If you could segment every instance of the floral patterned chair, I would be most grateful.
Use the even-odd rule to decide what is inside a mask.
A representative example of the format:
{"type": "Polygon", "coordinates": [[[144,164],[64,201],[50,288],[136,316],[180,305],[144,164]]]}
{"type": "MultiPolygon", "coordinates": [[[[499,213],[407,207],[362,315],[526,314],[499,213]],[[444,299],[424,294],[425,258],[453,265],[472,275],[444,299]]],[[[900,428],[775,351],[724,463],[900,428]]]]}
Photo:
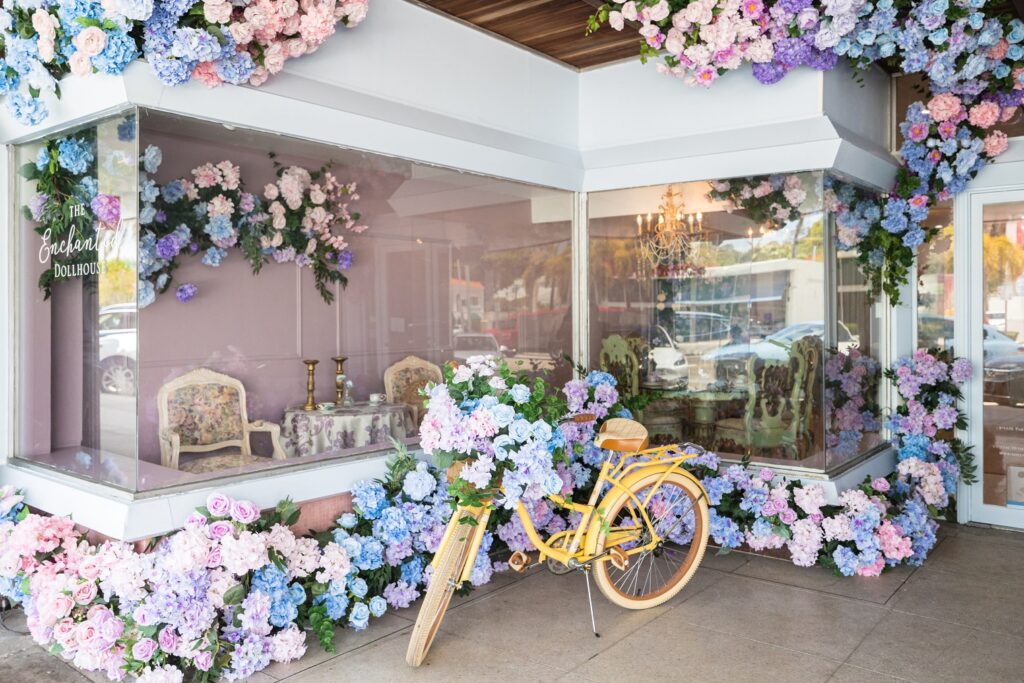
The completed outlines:
{"type": "Polygon", "coordinates": [[[443,381],[442,371],[438,366],[423,359],[410,355],[388,367],[384,374],[384,381],[386,396],[389,403],[404,404],[408,406],[412,417],[417,426],[425,413],[424,400],[419,392],[431,382],[439,383],[443,381]]]}
{"type": "Polygon", "coordinates": [[[282,460],[287,457],[280,443],[280,427],[276,424],[260,420],[249,422],[247,415],[245,389],[240,380],[200,367],[162,385],[158,395],[159,431],[162,466],[195,473],[216,471],[267,462],[268,457],[252,455],[250,440],[251,432],[269,432],[273,447],[273,459],[282,460]],[[231,450],[179,463],[181,453],[210,453],[226,449],[231,450]]]}

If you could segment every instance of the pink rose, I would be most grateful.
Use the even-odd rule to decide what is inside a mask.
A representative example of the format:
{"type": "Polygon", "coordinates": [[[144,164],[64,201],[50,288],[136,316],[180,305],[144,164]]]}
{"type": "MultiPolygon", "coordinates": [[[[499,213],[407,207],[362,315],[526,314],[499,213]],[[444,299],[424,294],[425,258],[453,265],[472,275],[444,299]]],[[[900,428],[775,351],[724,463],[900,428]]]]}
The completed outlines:
{"type": "Polygon", "coordinates": [[[984,140],[984,149],[987,156],[991,157],[995,157],[1005,152],[1008,147],[1008,139],[1006,134],[1001,131],[993,131],[988,134],[984,140]]]}
{"type": "Polygon", "coordinates": [[[212,653],[204,650],[195,654],[193,658],[193,662],[197,669],[201,671],[207,671],[212,667],[213,659],[212,653]]]}
{"type": "Polygon", "coordinates": [[[82,77],[90,75],[93,69],[90,58],[84,53],[79,51],[72,54],[69,60],[69,64],[70,70],[73,75],[82,77]]]}
{"type": "Polygon", "coordinates": [[[999,105],[993,101],[985,101],[970,108],[968,119],[971,124],[984,128],[988,128],[995,124],[1000,118],[1001,112],[999,105]]]}
{"type": "Polygon", "coordinates": [[[611,11],[608,16],[609,25],[616,31],[621,31],[624,27],[624,18],[621,12],[617,11],[611,11]]]}
{"type": "Polygon", "coordinates": [[[170,627],[164,627],[159,634],[159,644],[162,650],[169,653],[175,651],[179,642],[179,638],[175,630],[170,627]]]}
{"type": "Polygon", "coordinates": [[[238,45],[246,45],[253,40],[254,32],[251,24],[243,21],[230,24],[229,29],[232,36],[238,45]]]}
{"type": "Polygon", "coordinates": [[[784,524],[790,525],[794,523],[797,519],[797,515],[795,511],[787,507],[779,513],[780,519],[784,524]]]}
{"type": "Polygon", "coordinates": [[[218,492],[212,494],[208,497],[206,505],[207,509],[213,517],[225,517],[229,515],[232,505],[232,500],[227,496],[218,492]]]}
{"type": "Polygon", "coordinates": [[[260,513],[260,508],[250,501],[238,500],[233,503],[231,507],[231,515],[234,520],[242,524],[250,524],[259,519],[260,513]]]}
{"type": "Polygon", "coordinates": [[[764,481],[769,482],[773,480],[775,475],[773,470],[769,468],[762,468],[759,473],[759,477],[764,481]]]}
{"type": "Polygon", "coordinates": [[[81,647],[90,648],[100,635],[97,628],[91,621],[86,621],[79,624],[76,629],[76,639],[81,647]]]}
{"type": "Polygon", "coordinates": [[[884,478],[880,477],[872,480],[872,488],[877,491],[883,493],[890,491],[890,483],[884,478]]]}
{"type": "Polygon", "coordinates": [[[136,642],[132,647],[131,654],[132,658],[144,662],[149,660],[155,653],[158,647],[158,643],[154,640],[150,638],[144,638],[136,642]]]}
{"type": "Polygon", "coordinates": [[[93,57],[101,53],[105,48],[107,41],[107,36],[103,30],[95,26],[91,26],[83,29],[72,39],[72,43],[77,50],[83,53],[88,57],[93,57]]]}
{"type": "Polygon", "coordinates": [[[186,529],[195,530],[203,527],[207,525],[207,518],[198,511],[194,511],[187,517],[184,525],[186,529]]]}
{"type": "Polygon", "coordinates": [[[48,620],[52,623],[69,615],[74,607],[74,600],[69,596],[62,594],[57,594],[51,599],[47,613],[51,618],[48,620]]]}
{"type": "Polygon", "coordinates": [[[222,559],[220,547],[213,547],[208,554],[206,564],[208,568],[214,568],[220,566],[222,559]]]}
{"type": "Polygon", "coordinates": [[[268,201],[272,201],[277,199],[279,195],[279,191],[276,184],[270,183],[265,186],[264,191],[264,196],[268,201]]]}
{"type": "Polygon", "coordinates": [[[955,117],[959,114],[962,107],[961,101],[957,96],[950,93],[941,93],[930,100],[927,105],[928,110],[932,118],[938,122],[946,121],[955,117]]]}
{"type": "Polygon", "coordinates": [[[53,636],[57,643],[61,644],[66,649],[68,649],[68,643],[73,641],[77,625],[73,619],[66,617],[55,623],[53,630],[53,636]]]}
{"type": "Polygon", "coordinates": [[[88,581],[78,585],[73,592],[73,597],[76,603],[80,605],[88,605],[94,600],[97,594],[97,587],[94,581],[88,581]]]}
{"type": "Polygon", "coordinates": [[[219,520],[211,523],[207,528],[210,537],[214,539],[220,539],[231,534],[234,528],[230,521],[223,520],[219,520]]]}
{"type": "Polygon", "coordinates": [[[78,573],[83,579],[94,580],[99,576],[100,568],[97,558],[94,556],[89,556],[84,558],[78,567],[78,573]]]}

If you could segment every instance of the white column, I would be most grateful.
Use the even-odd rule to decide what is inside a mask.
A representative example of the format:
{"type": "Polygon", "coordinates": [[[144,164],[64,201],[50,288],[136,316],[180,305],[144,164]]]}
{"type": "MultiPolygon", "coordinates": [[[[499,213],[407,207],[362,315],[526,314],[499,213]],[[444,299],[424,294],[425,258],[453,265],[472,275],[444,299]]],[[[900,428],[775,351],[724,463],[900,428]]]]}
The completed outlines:
{"type": "Polygon", "coordinates": [[[587,194],[583,192],[575,192],[573,199],[572,228],[572,296],[573,342],[572,356],[574,361],[584,367],[590,367],[589,358],[590,345],[589,334],[589,252],[587,206],[587,194]]]}

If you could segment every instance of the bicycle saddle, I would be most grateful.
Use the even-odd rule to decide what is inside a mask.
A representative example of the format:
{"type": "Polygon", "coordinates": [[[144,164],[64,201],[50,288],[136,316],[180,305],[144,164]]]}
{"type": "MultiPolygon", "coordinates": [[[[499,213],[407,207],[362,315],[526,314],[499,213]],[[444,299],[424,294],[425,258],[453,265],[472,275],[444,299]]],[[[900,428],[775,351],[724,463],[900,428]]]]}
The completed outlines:
{"type": "Polygon", "coordinates": [[[643,425],[631,419],[619,418],[612,418],[605,422],[595,440],[595,445],[599,448],[610,450],[622,453],[633,453],[645,449],[648,445],[648,431],[643,425]]]}

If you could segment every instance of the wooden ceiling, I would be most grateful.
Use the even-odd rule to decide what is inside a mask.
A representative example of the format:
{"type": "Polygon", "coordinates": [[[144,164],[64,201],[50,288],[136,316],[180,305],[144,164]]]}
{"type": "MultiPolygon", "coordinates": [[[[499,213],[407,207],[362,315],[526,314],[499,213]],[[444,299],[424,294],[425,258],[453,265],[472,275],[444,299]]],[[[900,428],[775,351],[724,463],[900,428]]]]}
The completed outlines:
{"type": "Polygon", "coordinates": [[[582,69],[638,56],[640,38],[633,29],[617,32],[606,25],[590,37],[585,35],[588,18],[601,3],[582,0],[414,0],[419,4],[433,9],[500,36],[573,67],[582,69]]]}

